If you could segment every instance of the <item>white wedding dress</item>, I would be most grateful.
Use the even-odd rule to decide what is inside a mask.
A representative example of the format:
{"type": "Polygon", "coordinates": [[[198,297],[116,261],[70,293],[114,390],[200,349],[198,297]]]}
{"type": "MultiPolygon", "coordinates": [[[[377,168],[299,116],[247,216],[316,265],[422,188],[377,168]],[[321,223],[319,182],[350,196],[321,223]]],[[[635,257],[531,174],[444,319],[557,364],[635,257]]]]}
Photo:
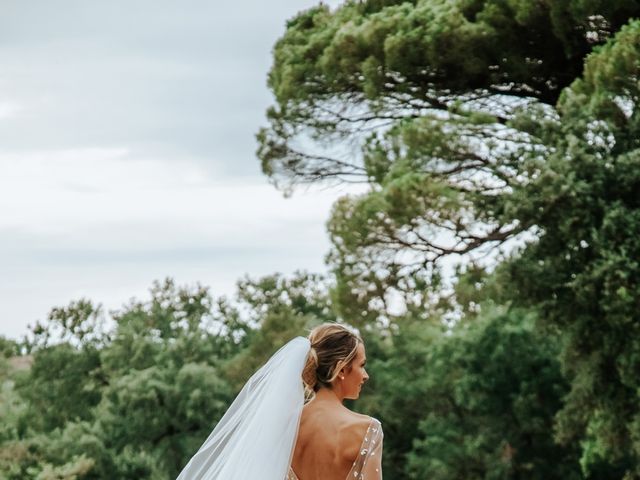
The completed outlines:
{"type": "MultiPolygon", "coordinates": [[[[290,467],[304,401],[304,388],[301,377],[310,347],[310,341],[304,337],[296,337],[279,349],[248,381],[200,448],[180,473],[176,480],[299,480],[290,467]]],[[[379,480],[383,477],[381,471],[382,429],[379,421],[372,418],[367,433],[363,439],[359,455],[348,477],[354,480],[379,480]]]]}

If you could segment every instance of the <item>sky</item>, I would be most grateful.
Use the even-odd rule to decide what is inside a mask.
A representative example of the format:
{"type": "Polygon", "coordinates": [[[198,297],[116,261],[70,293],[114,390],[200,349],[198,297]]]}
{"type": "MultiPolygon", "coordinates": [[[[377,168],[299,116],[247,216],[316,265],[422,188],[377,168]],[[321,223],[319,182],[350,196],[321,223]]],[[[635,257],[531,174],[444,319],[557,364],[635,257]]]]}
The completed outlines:
{"type": "Polygon", "coordinates": [[[214,296],[234,294],[236,281],[246,275],[256,278],[276,272],[289,275],[296,270],[327,271],[322,260],[330,247],[325,225],[333,201],[349,191],[339,188],[300,192],[286,199],[260,171],[254,135],[265,122],[265,110],[273,101],[266,84],[273,44],[284,32],[286,19],[318,2],[310,0],[283,0],[234,2],[145,0],[99,2],[95,0],[32,1],[6,0],[0,20],[0,273],[0,334],[15,339],[27,333],[27,325],[45,319],[50,309],[86,297],[111,310],[120,308],[133,297],[145,299],[153,281],[171,277],[180,285],[206,285],[214,296]]]}

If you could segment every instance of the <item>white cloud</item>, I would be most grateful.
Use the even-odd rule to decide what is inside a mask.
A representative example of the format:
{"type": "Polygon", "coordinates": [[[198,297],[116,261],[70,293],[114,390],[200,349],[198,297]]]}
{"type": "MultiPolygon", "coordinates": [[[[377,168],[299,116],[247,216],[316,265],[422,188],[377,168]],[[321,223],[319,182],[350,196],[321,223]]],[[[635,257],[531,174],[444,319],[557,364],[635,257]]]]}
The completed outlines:
{"type": "Polygon", "coordinates": [[[22,110],[22,107],[18,104],[14,102],[8,101],[0,101],[0,121],[8,119],[13,117],[22,110]]]}
{"type": "MultiPolygon", "coordinates": [[[[303,223],[322,220],[336,192],[317,193],[287,200],[262,178],[244,179],[215,178],[195,160],[138,158],[127,148],[95,148],[54,152],[33,152],[20,155],[0,155],[0,228],[15,229],[39,234],[62,235],[66,234],[85,239],[93,231],[107,231],[112,227],[126,226],[126,231],[119,232],[119,239],[108,239],[109,244],[118,244],[121,238],[133,239],[143,237],[151,241],[160,234],[168,235],[169,240],[159,238],[156,242],[192,242],[195,233],[201,240],[250,244],[257,243],[250,234],[260,234],[261,241],[280,223],[297,221],[303,223]]],[[[105,242],[103,238],[94,238],[99,245],[105,242]]]]}
{"type": "Polygon", "coordinates": [[[200,282],[211,287],[216,294],[232,294],[236,280],[246,274],[257,276],[277,272],[290,273],[297,269],[324,270],[323,257],[329,247],[324,225],[337,192],[325,190],[302,194],[286,199],[263,179],[239,180],[212,176],[198,160],[143,158],[127,147],[27,152],[21,155],[0,153],[0,263],[4,268],[0,281],[0,332],[16,337],[25,332],[26,324],[45,317],[50,308],[80,297],[87,297],[106,304],[109,309],[118,307],[132,296],[143,296],[153,280],[171,276],[184,283],[200,282]]]}

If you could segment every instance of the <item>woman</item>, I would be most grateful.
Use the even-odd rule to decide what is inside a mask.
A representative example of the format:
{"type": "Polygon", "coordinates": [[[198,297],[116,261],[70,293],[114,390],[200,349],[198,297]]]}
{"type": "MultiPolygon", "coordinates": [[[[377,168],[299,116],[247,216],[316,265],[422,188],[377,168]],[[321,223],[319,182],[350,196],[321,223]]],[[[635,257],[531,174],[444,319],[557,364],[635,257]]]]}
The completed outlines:
{"type": "Polygon", "coordinates": [[[342,403],[345,398],[358,399],[362,385],[369,377],[365,369],[366,359],[364,344],[361,338],[339,324],[324,324],[312,330],[309,336],[311,346],[302,377],[307,391],[312,400],[303,407],[299,428],[288,480],[306,480],[381,479],[382,430],[379,420],[350,411],[342,403]]]}
{"type": "Polygon", "coordinates": [[[362,384],[369,378],[363,365],[366,360],[364,345],[360,337],[342,325],[328,322],[313,329],[308,338],[296,337],[278,350],[248,381],[202,446],[179,475],[178,480],[346,480],[381,480],[382,429],[379,421],[350,411],[341,404],[345,398],[357,398],[362,384]]]}

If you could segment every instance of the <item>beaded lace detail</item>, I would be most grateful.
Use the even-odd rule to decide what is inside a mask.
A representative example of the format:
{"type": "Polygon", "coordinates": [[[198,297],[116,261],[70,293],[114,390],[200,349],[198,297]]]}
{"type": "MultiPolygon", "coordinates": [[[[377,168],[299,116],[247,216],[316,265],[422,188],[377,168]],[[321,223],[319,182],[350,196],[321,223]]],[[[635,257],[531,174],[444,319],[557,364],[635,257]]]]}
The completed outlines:
{"type": "MultiPolygon", "coordinates": [[[[381,424],[378,420],[372,417],[360,447],[360,454],[356,459],[346,479],[347,480],[382,480],[381,460],[383,435],[381,424]]],[[[294,471],[290,468],[285,480],[299,480],[294,471]]]]}

